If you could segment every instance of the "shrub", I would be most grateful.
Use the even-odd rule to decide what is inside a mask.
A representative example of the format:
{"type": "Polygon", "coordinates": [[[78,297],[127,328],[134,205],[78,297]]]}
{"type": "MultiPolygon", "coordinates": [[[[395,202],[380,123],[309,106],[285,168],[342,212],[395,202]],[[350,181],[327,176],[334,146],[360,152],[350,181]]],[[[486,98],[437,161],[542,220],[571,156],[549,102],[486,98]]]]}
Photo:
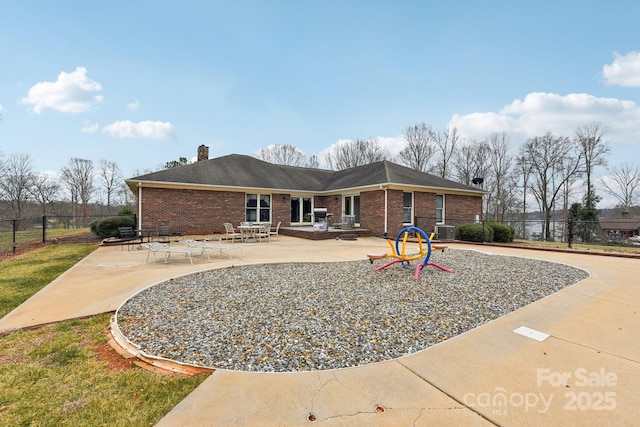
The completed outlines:
{"type": "Polygon", "coordinates": [[[115,237],[119,237],[119,227],[132,227],[134,224],[134,219],[130,216],[114,216],[92,221],[90,224],[91,231],[102,238],[115,237]]]}
{"type": "Polygon", "coordinates": [[[491,227],[484,225],[484,241],[483,239],[483,223],[471,223],[469,224],[462,224],[456,228],[456,239],[464,241],[481,242],[483,241],[487,242],[491,242],[493,239],[493,230],[491,227]]]}
{"type": "Polygon", "coordinates": [[[120,208],[117,214],[119,216],[133,216],[134,214],[133,210],[128,206],[124,206],[120,208]]]}
{"type": "Polygon", "coordinates": [[[485,227],[488,226],[493,230],[493,242],[508,243],[513,242],[515,234],[515,230],[513,227],[506,224],[494,222],[485,223],[485,227]]]}

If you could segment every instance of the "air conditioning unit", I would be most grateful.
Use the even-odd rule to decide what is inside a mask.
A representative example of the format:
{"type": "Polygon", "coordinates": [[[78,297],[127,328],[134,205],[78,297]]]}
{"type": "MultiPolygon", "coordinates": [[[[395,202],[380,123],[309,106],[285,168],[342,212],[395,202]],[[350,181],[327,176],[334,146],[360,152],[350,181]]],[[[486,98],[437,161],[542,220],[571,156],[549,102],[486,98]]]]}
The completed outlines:
{"type": "Polygon", "coordinates": [[[439,240],[454,240],[455,238],[455,228],[454,226],[444,225],[440,225],[435,227],[435,229],[438,241],[439,240]]]}

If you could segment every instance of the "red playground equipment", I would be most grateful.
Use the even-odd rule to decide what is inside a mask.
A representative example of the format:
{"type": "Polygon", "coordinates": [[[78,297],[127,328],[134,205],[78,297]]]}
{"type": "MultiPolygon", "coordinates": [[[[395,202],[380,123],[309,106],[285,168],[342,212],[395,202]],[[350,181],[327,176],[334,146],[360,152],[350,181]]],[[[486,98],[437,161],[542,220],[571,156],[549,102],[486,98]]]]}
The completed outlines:
{"type": "Polygon", "coordinates": [[[386,258],[395,258],[381,266],[377,267],[374,271],[381,271],[394,264],[398,263],[402,263],[403,267],[407,268],[409,262],[424,256],[424,260],[415,267],[414,279],[418,281],[420,272],[425,266],[430,265],[435,267],[443,271],[451,273],[451,270],[433,262],[429,261],[432,251],[437,250],[443,251],[448,247],[444,245],[433,245],[429,236],[421,229],[414,226],[403,228],[398,234],[394,245],[389,238],[387,241],[391,247],[392,253],[368,254],[367,256],[372,264],[374,260],[386,258]],[[406,255],[406,246],[408,237],[411,232],[416,234],[419,250],[418,254],[406,255]],[[426,247],[422,244],[426,242],[426,247]]]}

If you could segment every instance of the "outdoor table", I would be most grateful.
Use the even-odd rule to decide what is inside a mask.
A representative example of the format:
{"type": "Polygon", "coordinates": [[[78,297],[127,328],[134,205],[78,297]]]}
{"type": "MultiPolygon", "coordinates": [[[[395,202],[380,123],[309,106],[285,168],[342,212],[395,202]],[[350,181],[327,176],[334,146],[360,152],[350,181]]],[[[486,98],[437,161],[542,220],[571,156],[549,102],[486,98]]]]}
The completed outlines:
{"type": "Polygon", "coordinates": [[[256,234],[260,228],[260,223],[254,223],[250,225],[243,225],[237,226],[242,235],[242,240],[245,242],[254,241],[255,243],[256,238],[256,234]]]}

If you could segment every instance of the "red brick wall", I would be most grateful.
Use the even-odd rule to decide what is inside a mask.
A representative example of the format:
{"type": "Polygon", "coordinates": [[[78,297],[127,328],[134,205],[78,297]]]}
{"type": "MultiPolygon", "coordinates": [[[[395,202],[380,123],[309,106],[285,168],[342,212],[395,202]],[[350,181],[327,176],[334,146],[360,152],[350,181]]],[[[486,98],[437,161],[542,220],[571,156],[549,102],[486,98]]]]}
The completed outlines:
{"type": "Polygon", "coordinates": [[[378,191],[362,192],[360,195],[360,228],[371,230],[371,234],[375,236],[382,236],[384,233],[384,193],[383,189],[378,191]]]}
{"type": "MultiPolygon", "coordinates": [[[[475,215],[481,213],[482,199],[479,197],[456,195],[445,195],[445,224],[455,226],[469,222],[473,222],[475,215]]],[[[414,225],[421,228],[427,232],[431,232],[435,230],[436,222],[436,193],[418,192],[414,192],[414,216],[417,221],[414,225]]],[[[388,236],[395,236],[404,227],[402,220],[403,191],[399,190],[388,190],[388,236]]],[[[382,228],[384,219],[380,219],[382,228]]]]}
{"type": "MultiPolygon", "coordinates": [[[[224,232],[223,222],[230,222],[236,225],[245,218],[245,193],[196,190],[186,190],[142,188],[142,228],[149,228],[161,225],[170,225],[173,232],[181,234],[207,234],[224,232]]],[[[361,192],[360,228],[371,230],[372,235],[381,237],[384,233],[384,190],[361,192]]],[[[445,195],[445,224],[454,226],[473,221],[476,214],[481,214],[482,201],[480,197],[453,195],[445,195]]],[[[414,215],[419,219],[415,225],[429,232],[433,231],[435,226],[435,202],[436,198],[434,193],[414,192],[414,215]]],[[[387,236],[394,237],[403,227],[403,190],[387,190],[388,213],[387,220],[387,236]]],[[[273,193],[271,202],[272,208],[272,224],[282,221],[283,226],[290,226],[290,194],[273,193]]],[[[314,207],[325,207],[338,219],[341,214],[341,197],[337,195],[315,196],[314,207]]]]}
{"type": "Polygon", "coordinates": [[[289,194],[276,193],[272,193],[271,207],[272,211],[271,213],[272,225],[276,226],[278,222],[282,222],[282,226],[290,226],[290,199],[289,194]]]}
{"type": "Polygon", "coordinates": [[[436,210],[436,193],[414,192],[414,216],[417,218],[415,226],[420,228],[427,232],[433,232],[436,224],[435,218],[436,210]]]}
{"type": "MultiPolygon", "coordinates": [[[[360,227],[370,229],[374,236],[384,236],[384,206],[385,190],[374,190],[376,191],[364,192],[360,194],[361,203],[360,212],[360,227]]],[[[399,190],[387,190],[387,237],[394,237],[404,226],[402,221],[403,217],[403,191],[399,190]]]]}
{"type": "Polygon", "coordinates": [[[466,196],[460,195],[445,195],[445,224],[450,225],[457,226],[462,224],[474,222],[475,215],[480,215],[481,219],[482,209],[482,199],[479,197],[466,196]]]}
{"type": "Polygon", "coordinates": [[[142,228],[150,228],[162,225],[170,225],[173,233],[186,234],[210,234],[224,231],[223,222],[230,222],[236,225],[244,219],[245,193],[239,192],[226,192],[148,188],[142,188],[142,228]]]}
{"type": "Polygon", "coordinates": [[[404,191],[400,190],[387,190],[388,215],[387,222],[388,233],[386,234],[390,237],[394,237],[405,227],[403,224],[403,197],[404,191]]]}

